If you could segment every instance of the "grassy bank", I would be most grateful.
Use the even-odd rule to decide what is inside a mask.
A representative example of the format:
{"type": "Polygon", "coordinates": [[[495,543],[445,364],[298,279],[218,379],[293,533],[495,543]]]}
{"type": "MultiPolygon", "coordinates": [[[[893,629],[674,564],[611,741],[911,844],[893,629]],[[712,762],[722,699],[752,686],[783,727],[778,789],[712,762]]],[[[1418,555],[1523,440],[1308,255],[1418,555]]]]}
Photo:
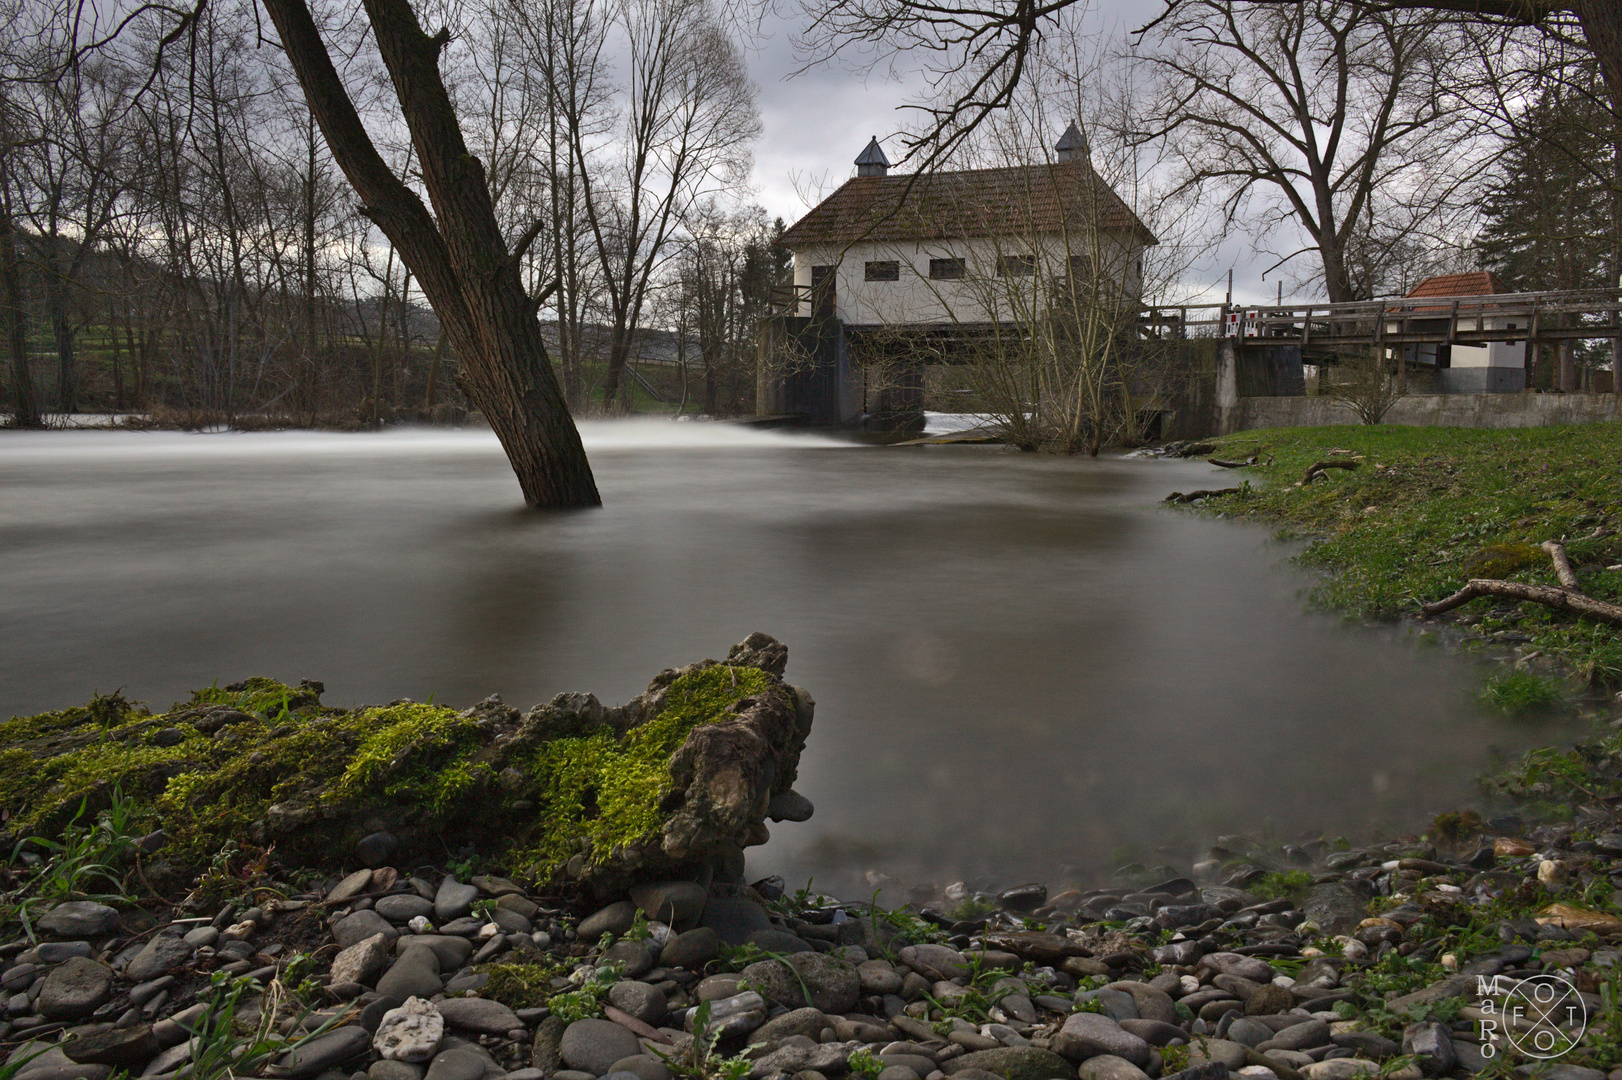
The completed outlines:
{"type": "MultiPolygon", "coordinates": [[[[1207,508],[1231,516],[1276,522],[1283,536],[1309,541],[1300,561],[1328,573],[1313,595],[1318,604],[1367,619],[1389,620],[1416,615],[1421,604],[1447,597],[1472,577],[1557,585],[1551,560],[1537,545],[1550,539],[1564,541],[1583,592],[1599,600],[1622,600],[1622,425],[1599,424],[1531,429],[1491,430],[1381,426],[1257,430],[1218,439],[1215,457],[1225,460],[1257,458],[1257,465],[1233,470],[1226,482],[1241,491],[1206,502],[1207,508]],[[1300,483],[1310,466],[1321,461],[1356,461],[1355,469],[1331,469],[1309,484],[1300,483]]],[[[1530,604],[1483,598],[1442,617],[1466,630],[1469,642],[1515,649],[1519,670],[1496,681],[1512,711],[1548,694],[1552,679],[1565,680],[1566,691],[1622,689],[1622,630],[1530,604]]]]}

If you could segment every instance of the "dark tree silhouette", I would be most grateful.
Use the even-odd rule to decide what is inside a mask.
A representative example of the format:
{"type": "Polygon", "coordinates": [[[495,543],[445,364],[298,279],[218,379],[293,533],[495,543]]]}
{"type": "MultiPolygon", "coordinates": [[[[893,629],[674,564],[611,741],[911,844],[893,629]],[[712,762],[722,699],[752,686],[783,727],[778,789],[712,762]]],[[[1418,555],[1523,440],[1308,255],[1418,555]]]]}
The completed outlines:
{"type": "Polygon", "coordinates": [[[483,165],[467,149],[438,66],[439,55],[450,39],[447,30],[430,37],[423,31],[408,0],[364,0],[364,9],[401,108],[434,213],[386,164],[366,132],[304,0],[263,0],[308,104],[334,158],[361,200],[362,212],[390,239],[419,283],[461,359],[463,392],[486,416],[508,456],[527,502],[542,509],[601,505],[589,464],[546,352],[535,312],[550,290],[532,299],[520,278],[521,250],[509,253],[498,226],[483,165]]]}

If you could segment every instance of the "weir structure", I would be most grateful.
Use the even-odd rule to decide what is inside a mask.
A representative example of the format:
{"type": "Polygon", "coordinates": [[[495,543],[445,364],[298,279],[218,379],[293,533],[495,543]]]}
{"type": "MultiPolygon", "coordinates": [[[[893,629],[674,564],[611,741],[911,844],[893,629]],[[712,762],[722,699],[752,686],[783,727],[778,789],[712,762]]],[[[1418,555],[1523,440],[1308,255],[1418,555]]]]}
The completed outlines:
{"type": "MultiPolygon", "coordinates": [[[[1615,419],[1622,380],[1622,289],[1405,296],[1344,303],[1313,302],[1242,306],[1229,303],[1141,306],[1127,331],[1134,344],[1205,341],[1203,363],[1191,348],[1188,376],[1155,396],[1160,412],[1150,430],[1165,437],[1199,437],[1248,427],[1356,421],[1349,414],[1337,418],[1329,399],[1337,368],[1371,361],[1390,378],[1401,401],[1393,421],[1510,427],[1599,418],[1615,419]],[[1548,394],[1600,397],[1586,405],[1516,400],[1548,394]],[[1609,364],[1579,363],[1579,350],[1592,359],[1608,350],[1609,364]]],[[[888,335],[889,372],[877,416],[864,382],[861,341],[871,328],[846,325],[838,318],[829,281],[779,287],[758,335],[757,411],[819,426],[854,426],[852,421],[901,431],[921,428],[928,366],[953,362],[952,339],[970,340],[990,328],[968,324],[933,327],[907,363],[905,335],[888,335]]]]}

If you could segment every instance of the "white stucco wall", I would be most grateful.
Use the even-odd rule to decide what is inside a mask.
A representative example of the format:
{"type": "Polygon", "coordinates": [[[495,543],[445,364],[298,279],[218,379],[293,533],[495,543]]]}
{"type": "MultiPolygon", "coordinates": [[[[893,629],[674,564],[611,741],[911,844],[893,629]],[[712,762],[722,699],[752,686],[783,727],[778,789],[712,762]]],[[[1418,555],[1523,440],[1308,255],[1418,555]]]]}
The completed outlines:
{"type": "MultiPolygon", "coordinates": [[[[999,276],[999,258],[1033,253],[1031,245],[985,238],[923,243],[862,243],[843,249],[836,247],[810,247],[794,251],[794,283],[808,289],[812,283],[812,266],[835,265],[836,316],[846,324],[867,325],[947,324],[1017,317],[1020,312],[1043,309],[1053,278],[1066,275],[1069,255],[1093,255],[1101,267],[1099,278],[1122,283],[1126,295],[1135,299],[1142,291],[1142,247],[1129,234],[1110,232],[1095,239],[1048,237],[1040,244],[1037,273],[1027,276],[999,276]],[[966,277],[956,280],[931,280],[929,274],[931,259],[966,259],[966,277]],[[898,261],[898,281],[866,281],[866,264],[871,261],[898,261]]],[[[810,304],[803,303],[798,314],[811,315],[810,304]]]]}
{"type": "MultiPolygon", "coordinates": [[[[1481,345],[1453,344],[1450,350],[1450,366],[1454,368],[1523,368],[1526,356],[1526,342],[1522,340],[1513,342],[1492,342],[1481,345]]],[[[1415,350],[1411,357],[1418,362],[1434,364],[1437,353],[1436,344],[1421,344],[1409,347],[1415,350]]],[[[1483,324],[1486,329],[1510,329],[1509,321],[1503,318],[1486,317],[1483,324]]],[[[1460,329],[1474,329],[1477,321],[1472,317],[1460,319],[1460,329]]],[[[1400,328],[1395,324],[1388,324],[1393,333],[1400,328]]]]}

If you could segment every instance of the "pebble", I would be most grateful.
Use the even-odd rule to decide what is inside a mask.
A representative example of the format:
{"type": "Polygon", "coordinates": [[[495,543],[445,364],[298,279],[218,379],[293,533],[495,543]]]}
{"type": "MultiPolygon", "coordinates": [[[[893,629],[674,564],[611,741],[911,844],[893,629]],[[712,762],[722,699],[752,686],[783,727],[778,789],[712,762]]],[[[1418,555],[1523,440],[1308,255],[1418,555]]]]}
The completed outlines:
{"type": "Polygon", "coordinates": [[[625,1028],[606,1020],[582,1019],[569,1024],[563,1033],[560,1043],[561,1059],[570,1067],[601,1077],[616,1061],[643,1053],[641,1045],[636,1036],[625,1028]]]}
{"type": "Polygon", "coordinates": [[[53,968],[43,981],[35,1006],[44,1019],[70,1021],[88,1017],[107,1001],[111,993],[113,973],[107,965],[93,959],[74,957],[53,968]]]}
{"type": "Polygon", "coordinates": [[[39,917],[37,924],[40,930],[57,937],[73,939],[99,938],[115,933],[120,927],[120,918],[116,909],[103,904],[91,901],[69,901],[56,905],[39,917]]]}
{"type": "Polygon", "coordinates": [[[374,1048],[384,1060],[413,1063],[427,1061],[436,1053],[444,1035],[445,1021],[436,1005],[417,997],[410,997],[399,1007],[384,1012],[376,1026],[372,1042],[374,1048]]]}
{"type": "Polygon", "coordinates": [[[357,1025],[348,1025],[336,1028],[316,1037],[278,1059],[277,1066],[291,1080],[301,1080],[318,1075],[327,1069],[351,1061],[370,1049],[371,1040],[365,1029],[357,1025]]]}

